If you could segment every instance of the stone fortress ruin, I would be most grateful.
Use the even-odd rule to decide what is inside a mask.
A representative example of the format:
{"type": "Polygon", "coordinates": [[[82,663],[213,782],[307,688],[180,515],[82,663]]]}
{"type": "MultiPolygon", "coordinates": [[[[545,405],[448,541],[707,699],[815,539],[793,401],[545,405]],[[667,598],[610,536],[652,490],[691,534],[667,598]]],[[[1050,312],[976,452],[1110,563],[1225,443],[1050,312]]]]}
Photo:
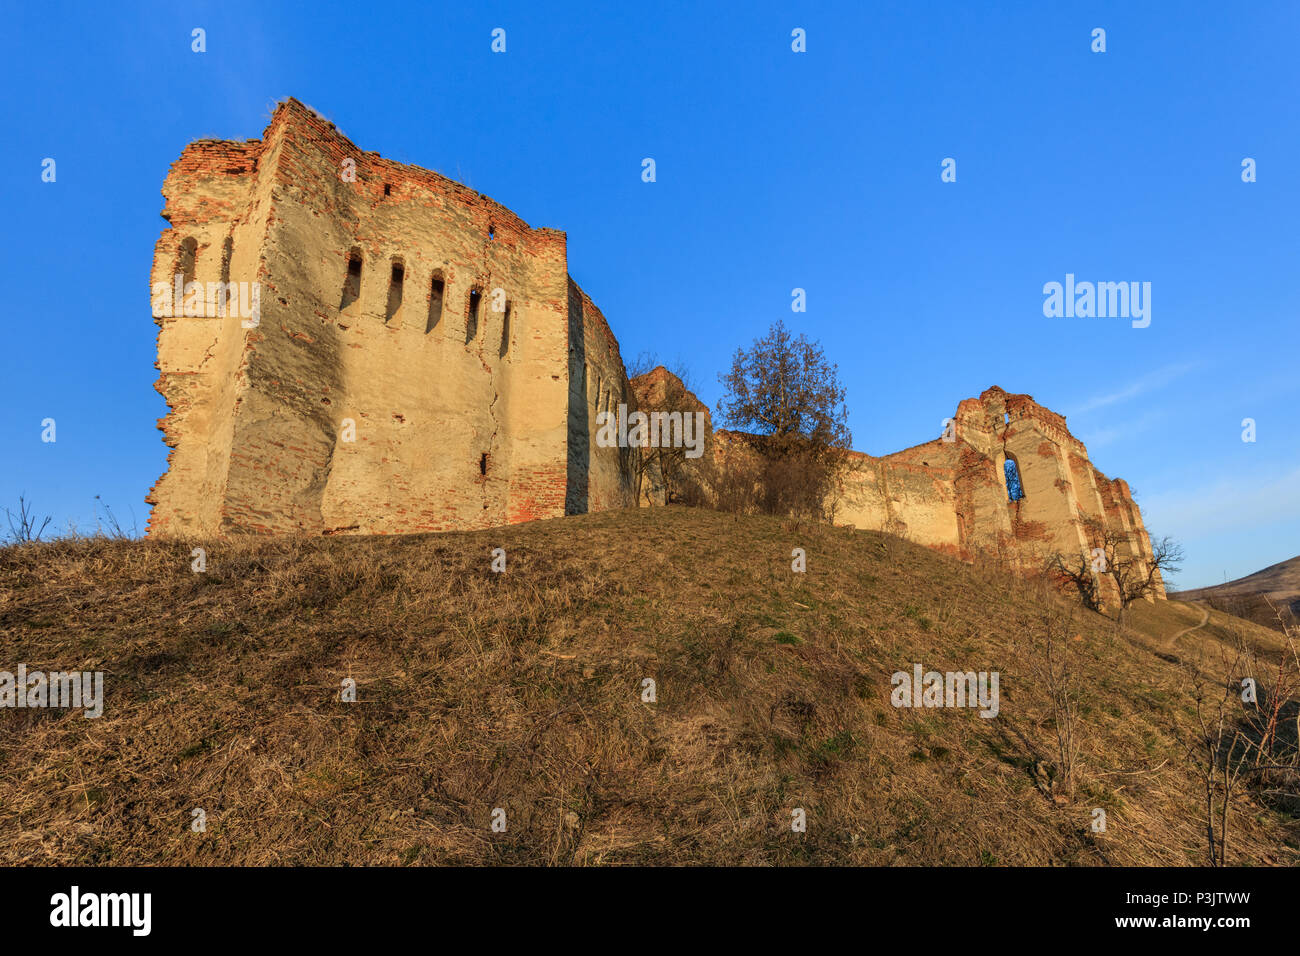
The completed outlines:
{"type": "MultiPolygon", "coordinates": [[[[158,388],[170,409],[159,424],[170,450],[167,470],[149,493],[151,536],[216,536],[233,533],[398,533],[474,529],[662,501],[662,487],[638,468],[638,449],[603,446],[595,440],[598,412],[651,405],[663,385],[663,369],[632,383],[606,319],[568,273],[565,233],[531,226],[493,200],[436,173],[361,151],[329,122],[295,99],[280,103],[260,141],[194,141],[172,166],[163,187],[167,228],[156,245],[151,278],[158,327],[158,388]],[[243,282],[255,286],[255,316],[226,302],[226,289],[243,282]],[[174,309],[158,308],[158,294],[179,289],[174,309]]],[[[837,522],[895,532],[967,559],[984,549],[1026,555],[1047,548],[1069,554],[1086,550],[1088,518],[1122,530],[1133,555],[1149,560],[1151,545],[1127,485],[1097,472],[1059,414],[994,387],[960,404],[947,435],[881,459],[855,453],[841,491],[837,522]],[[1024,497],[1010,502],[1003,463],[1010,460],[1018,470],[1024,497]]],[[[709,446],[723,455],[735,437],[719,431],[709,446]]]]}
{"type": "MultiPolygon", "coordinates": [[[[1001,555],[1023,568],[1037,567],[1048,554],[1059,553],[1067,557],[1089,553],[1095,543],[1089,525],[1114,531],[1121,556],[1133,561],[1139,573],[1145,575],[1153,558],[1151,542],[1127,482],[1108,478],[1091,464],[1086,447],[1068,431],[1064,417],[1036,403],[1029,395],[1010,394],[994,385],[976,398],[962,400],[940,438],[879,458],[855,453],[840,491],[836,521],[858,527],[892,532],[970,561],[980,554],[1001,555]],[[1012,501],[1012,474],[1019,483],[1019,496],[1012,501]]],[[[1104,597],[1113,600],[1119,594],[1109,576],[1099,582],[1104,597]]],[[[1157,570],[1153,587],[1161,599],[1166,595],[1157,570]]]]}
{"type": "Polygon", "coordinates": [[[257,324],[238,316],[158,316],[158,388],[171,409],[160,424],[170,449],[168,471],[151,491],[150,534],[216,534],[231,532],[375,533],[479,528],[637,503],[626,450],[595,448],[589,439],[596,409],[635,401],[613,335],[599,310],[568,275],[564,232],[531,228],[503,206],[437,174],[361,151],[326,121],[294,99],[278,106],[261,141],[198,141],[186,148],[164,182],[166,229],[156,246],[152,282],[170,287],[176,274],[201,284],[247,279],[261,286],[257,324]]]}

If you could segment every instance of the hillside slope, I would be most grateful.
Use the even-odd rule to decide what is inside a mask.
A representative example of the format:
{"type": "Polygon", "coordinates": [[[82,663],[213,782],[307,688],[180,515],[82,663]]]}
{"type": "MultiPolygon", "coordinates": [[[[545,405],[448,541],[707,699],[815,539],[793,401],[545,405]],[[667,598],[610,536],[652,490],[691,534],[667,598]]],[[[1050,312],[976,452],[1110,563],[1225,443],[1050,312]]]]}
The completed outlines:
{"type": "MultiPolygon", "coordinates": [[[[1127,633],[989,565],[968,565],[884,534],[663,507],[566,518],[482,532],[400,537],[159,542],[72,541],[0,550],[0,668],[104,670],[105,715],[87,721],[80,712],[0,709],[0,863],[177,864],[1186,864],[1205,862],[1199,783],[1185,757],[1192,714],[1183,665],[1199,645],[1241,632],[1269,655],[1277,652],[1276,635],[1217,612],[1200,629],[1201,609],[1171,602],[1139,608],[1127,633]],[[1054,789],[1055,735],[1047,691],[1037,676],[1043,632],[1064,616],[1079,708],[1080,783],[1071,797],[1054,789]],[[919,663],[927,669],[1000,672],[1000,713],[987,720],[973,710],[894,708],[889,675],[919,663]],[[190,571],[194,546],[207,549],[207,572],[190,571]],[[807,573],[791,572],[791,549],[806,549],[807,573]],[[341,682],[356,679],[358,702],[340,701],[341,682]],[[1094,808],[1106,809],[1106,833],[1089,830],[1094,808]],[[791,832],[793,809],[806,810],[807,833],[791,832]],[[489,570],[496,547],[506,549],[506,573],[489,570]],[[643,679],[655,680],[656,703],[642,702],[643,679]],[[493,809],[506,810],[506,832],[492,831],[493,809]],[[205,811],[206,832],[192,832],[193,810],[205,811]]],[[[1230,863],[1293,864],[1299,859],[1296,819],[1244,802],[1234,820],[1230,863]]]]}
{"type": "Polygon", "coordinates": [[[1182,601],[1205,601],[1217,608],[1270,627],[1278,627],[1275,610],[1282,612],[1285,621],[1300,620],[1300,556],[1270,566],[1252,574],[1220,585],[1181,592],[1174,596],[1182,601]]]}

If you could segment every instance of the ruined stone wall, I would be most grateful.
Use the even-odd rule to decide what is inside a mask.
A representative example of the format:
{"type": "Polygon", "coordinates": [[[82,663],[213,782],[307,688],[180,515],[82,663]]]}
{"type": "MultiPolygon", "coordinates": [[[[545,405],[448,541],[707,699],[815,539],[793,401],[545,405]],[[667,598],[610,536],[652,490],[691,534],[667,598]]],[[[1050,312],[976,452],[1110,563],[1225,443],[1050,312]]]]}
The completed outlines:
{"type": "Polygon", "coordinates": [[[187,239],[198,240],[196,281],[217,280],[227,239],[233,249],[229,278],[261,283],[261,313],[255,328],[240,319],[159,318],[159,388],[171,408],[160,425],[172,450],[168,470],[151,491],[150,534],[253,532],[398,532],[486,527],[563,514],[580,500],[600,508],[635,503],[635,489],[618,464],[618,449],[590,454],[588,473],[575,475],[570,447],[590,433],[586,406],[631,395],[613,337],[598,310],[568,277],[565,234],[529,226],[503,206],[440,175],[363,152],[315,113],[292,99],[278,107],[262,140],[239,144],[202,142],[188,146],[163,185],[169,222],[156,248],[153,281],[169,281],[187,239]],[[571,371],[591,367],[609,396],[573,394],[571,371]],[[355,181],[347,181],[345,160],[355,164],[355,181]]]}
{"type": "MultiPolygon", "coordinates": [[[[234,412],[247,389],[246,334],[236,308],[223,317],[171,315],[173,302],[160,309],[155,301],[155,322],[159,327],[156,387],[170,408],[159,424],[169,449],[168,468],[145,499],[155,506],[148,525],[150,533],[176,533],[199,529],[211,530],[220,526],[226,479],[233,450],[234,412]]],[[[162,214],[172,225],[157,242],[151,273],[151,289],[173,287],[175,274],[204,283],[224,279],[252,281],[264,273],[262,249],[270,215],[264,156],[274,162],[275,151],[256,141],[237,143],[202,141],[188,146],[169,174],[162,190],[167,203],[162,214]],[[194,245],[188,257],[182,246],[194,245]]]]}
{"type": "MultiPolygon", "coordinates": [[[[714,459],[712,417],[709,408],[695,396],[677,376],[661,365],[638,376],[631,382],[638,408],[649,412],[660,411],[703,416],[703,441],[699,458],[691,458],[687,451],[676,463],[678,472],[673,479],[672,495],[690,494],[690,489],[702,489],[708,486],[712,477],[708,472],[708,466],[714,459]]],[[[647,466],[642,477],[639,502],[643,506],[664,505],[671,493],[658,466],[662,460],[652,451],[647,453],[647,466]]]]}
{"type": "Polygon", "coordinates": [[[956,456],[954,449],[931,442],[882,459],[855,453],[841,482],[840,497],[835,514],[836,522],[896,534],[926,545],[954,553],[960,551],[961,539],[957,517],[956,456]]]}
{"type": "MultiPolygon", "coordinates": [[[[160,425],[169,448],[168,469],[151,491],[149,533],[217,535],[230,532],[387,533],[475,528],[663,501],[663,483],[638,474],[638,450],[595,443],[597,413],[654,409],[679,382],[662,368],[630,383],[614,336],[602,313],[568,274],[565,235],[529,226],[505,207],[438,174],[361,151],[328,122],[295,100],[280,104],[261,140],[195,142],[174,163],[163,187],[169,224],[156,245],[150,291],[198,282],[198,301],[212,307],[206,283],[257,284],[260,312],[251,322],[242,313],[178,315],[157,309],[159,389],[170,409],[160,425]]],[[[996,386],[959,404],[947,435],[881,458],[855,453],[831,503],[838,522],[893,533],[962,557],[993,553],[1029,569],[1054,552],[1075,556],[1093,547],[1087,525],[1097,521],[1120,534],[1125,555],[1150,562],[1151,544],[1127,483],[1101,475],[1059,414],[996,386]],[[1010,502],[1003,468],[1015,461],[1025,497],[1010,502]]],[[[720,431],[707,447],[710,465],[746,451],[739,437],[720,431]]]]}
{"type": "Polygon", "coordinates": [[[570,388],[569,471],[574,480],[570,482],[566,513],[572,514],[634,506],[637,502],[637,450],[617,447],[602,448],[595,441],[597,414],[602,411],[616,411],[621,402],[633,410],[638,407],[636,395],[627,376],[616,340],[603,315],[581,288],[569,279],[569,313],[570,345],[569,366],[570,388]]]}
{"type": "MultiPolygon", "coordinates": [[[[1143,572],[1152,556],[1150,542],[1126,482],[1108,479],[1091,464],[1085,446],[1068,431],[1064,417],[1035,403],[1029,396],[1009,394],[995,387],[959,404],[949,435],[882,458],[856,455],[841,488],[836,520],[861,528],[889,531],[969,559],[981,553],[1001,555],[1024,569],[1038,568],[1055,551],[1068,558],[1088,553],[1097,543],[1088,532],[1089,521],[1098,521],[1122,536],[1121,553],[1134,558],[1143,572]],[[1024,497],[1010,501],[1004,466],[1009,458],[1016,463],[1024,497]]],[[[1102,577],[1103,598],[1115,598],[1113,579],[1102,577]]]]}

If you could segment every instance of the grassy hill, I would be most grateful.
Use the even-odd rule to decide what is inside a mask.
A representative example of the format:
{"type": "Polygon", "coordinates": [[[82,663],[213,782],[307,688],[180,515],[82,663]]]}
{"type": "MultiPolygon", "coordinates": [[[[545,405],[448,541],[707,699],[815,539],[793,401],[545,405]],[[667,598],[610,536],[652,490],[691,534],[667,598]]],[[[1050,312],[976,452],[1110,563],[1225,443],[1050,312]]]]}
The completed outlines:
{"type": "MultiPolygon", "coordinates": [[[[1184,662],[1236,634],[1275,657],[1279,635],[1220,613],[1173,602],[1139,606],[1127,631],[988,564],[969,565],[883,534],[674,508],[580,516],[469,534],[177,542],[82,540],[0,549],[0,668],[104,670],[106,710],[99,720],[59,710],[0,710],[0,862],[88,864],[977,864],[1182,865],[1206,861],[1201,784],[1185,755],[1193,722],[1184,662]],[[1000,713],[892,707],[890,674],[924,668],[1000,672],[1000,713]],[[1079,773],[1072,795],[1057,786],[1056,730],[1041,667],[1044,634],[1056,627],[1077,689],[1079,773]],[[207,572],[191,572],[192,547],[207,548],[207,572]],[[807,573],[791,572],[794,547],[807,550],[807,573]],[[491,572],[492,548],[505,548],[507,572],[491,572]],[[791,832],[792,809],[806,810],[807,833],[791,832]],[[358,702],[340,701],[342,681],[356,679],[358,702]],[[1107,811],[1106,833],[1090,831],[1093,808],[1107,811]],[[206,833],[191,832],[193,809],[206,811],[206,833]],[[657,702],[641,701],[643,679],[656,681],[657,702]],[[506,810],[506,832],[491,830],[493,808],[506,810]]],[[[1293,865],[1300,860],[1297,818],[1246,800],[1234,818],[1229,863],[1293,865]]]]}
{"type": "Polygon", "coordinates": [[[1218,609],[1269,627],[1279,628],[1277,612],[1281,612],[1282,620],[1288,624],[1300,620],[1300,556],[1270,566],[1252,574],[1220,585],[1187,591],[1173,595],[1176,599],[1186,601],[1203,601],[1218,609]]]}

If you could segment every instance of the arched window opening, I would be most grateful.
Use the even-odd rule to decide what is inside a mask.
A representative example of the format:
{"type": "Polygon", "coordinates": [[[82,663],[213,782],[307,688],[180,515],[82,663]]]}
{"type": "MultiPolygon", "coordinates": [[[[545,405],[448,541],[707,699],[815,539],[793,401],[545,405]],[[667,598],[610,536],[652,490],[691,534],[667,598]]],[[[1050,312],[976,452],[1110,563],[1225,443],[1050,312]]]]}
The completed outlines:
{"type": "Polygon", "coordinates": [[[479,312],[481,297],[481,292],[477,289],[472,289],[469,294],[468,309],[466,325],[466,334],[465,341],[469,345],[477,336],[479,319],[479,312]]]}
{"type": "Polygon", "coordinates": [[[490,223],[488,231],[488,236],[490,240],[495,240],[495,226],[490,223]]]}
{"type": "Polygon", "coordinates": [[[1009,502],[1017,502],[1025,497],[1017,463],[1013,457],[1007,457],[1004,464],[1004,470],[1009,502]]]}
{"type": "Polygon", "coordinates": [[[404,280],[404,263],[400,257],[396,257],[392,260],[390,282],[386,312],[386,322],[391,324],[398,314],[402,303],[404,280]]]}
{"type": "Polygon", "coordinates": [[[361,289],[362,265],[362,256],[360,250],[354,246],[348,255],[347,270],[340,305],[340,311],[344,310],[359,298],[361,289]]]}
{"type": "Polygon", "coordinates": [[[442,315],[445,289],[445,282],[441,270],[435,270],[432,278],[427,322],[426,327],[426,335],[438,325],[442,315]]]}

